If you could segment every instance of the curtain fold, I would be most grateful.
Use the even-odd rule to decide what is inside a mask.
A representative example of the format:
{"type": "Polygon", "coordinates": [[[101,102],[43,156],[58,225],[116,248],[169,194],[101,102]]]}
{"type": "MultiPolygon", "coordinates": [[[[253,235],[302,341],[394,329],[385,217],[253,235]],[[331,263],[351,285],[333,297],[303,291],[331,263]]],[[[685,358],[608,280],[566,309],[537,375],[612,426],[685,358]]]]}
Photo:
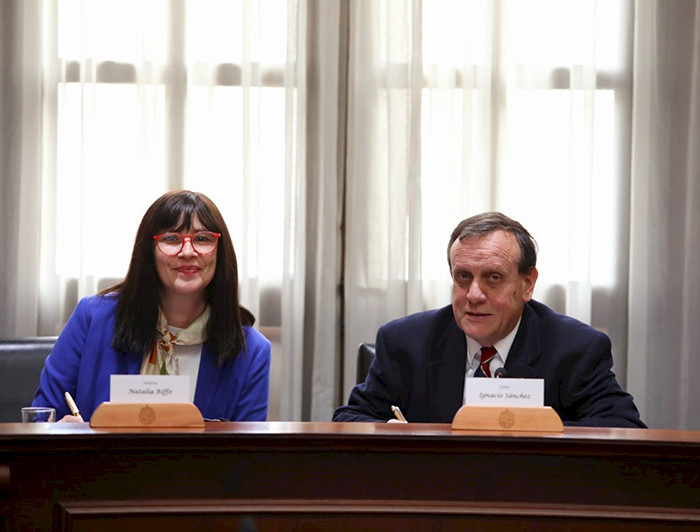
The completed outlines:
{"type": "Polygon", "coordinates": [[[308,100],[307,65],[308,2],[301,1],[299,11],[292,15],[289,23],[294,25],[294,30],[290,30],[290,36],[295,34],[295,67],[293,75],[295,90],[287,85],[285,93],[287,117],[285,132],[285,143],[287,147],[285,157],[283,250],[284,248],[281,301],[281,346],[277,354],[281,359],[279,381],[270,385],[273,390],[276,384],[279,389],[278,419],[285,420],[309,419],[303,414],[304,365],[305,357],[304,332],[306,296],[305,292],[307,229],[305,217],[307,201],[307,166],[306,155],[307,145],[306,130],[307,118],[305,112],[308,100]]]}
{"type": "Polygon", "coordinates": [[[304,369],[303,418],[318,421],[330,420],[338,401],[339,345],[341,336],[339,286],[341,276],[343,183],[344,125],[345,116],[344,89],[341,84],[346,75],[347,33],[347,3],[334,0],[314,0],[309,3],[308,30],[308,95],[306,108],[307,124],[306,162],[307,178],[305,221],[306,225],[306,255],[304,283],[305,311],[300,328],[304,333],[304,369]]]}
{"type": "Polygon", "coordinates": [[[40,142],[42,135],[42,122],[41,103],[42,98],[41,71],[42,67],[41,24],[35,24],[41,13],[41,2],[36,0],[25,2],[11,0],[2,3],[0,17],[2,28],[0,35],[0,55],[2,59],[2,70],[0,74],[0,111],[2,118],[0,126],[0,219],[6,235],[0,277],[0,297],[3,307],[0,317],[0,335],[35,336],[39,325],[40,262],[43,212],[41,179],[42,161],[40,142]]]}
{"type": "MultiPolygon", "coordinates": [[[[358,345],[364,341],[373,341],[378,325],[392,317],[397,317],[406,313],[410,304],[408,270],[415,274],[415,258],[420,250],[419,241],[409,242],[409,236],[419,236],[419,218],[411,215],[420,210],[419,196],[420,184],[416,180],[418,168],[409,168],[409,163],[419,164],[420,135],[416,127],[420,119],[421,77],[414,74],[416,68],[421,69],[414,59],[420,58],[420,42],[414,38],[417,14],[410,3],[370,2],[357,2],[350,5],[349,68],[348,91],[348,127],[346,169],[347,181],[344,272],[344,332],[343,395],[345,400],[355,380],[355,364],[358,345]]],[[[412,309],[421,310],[420,303],[412,309]]]]}
{"type": "Polygon", "coordinates": [[[668,2],[640,0],[636,2],[635,23],[635,58],[631,211],[632,227],[629,278],[629,386],[648,425],[659,428],[699,429],[700,415],[694,407],[700,400],[695,380],[700,371],[700,332],[696,319],[700,311],[700,293],[697,288],[697,275],[700,270],[700,216],[698,209],[700,201],[700,5],[694,1],[668,2]]]}

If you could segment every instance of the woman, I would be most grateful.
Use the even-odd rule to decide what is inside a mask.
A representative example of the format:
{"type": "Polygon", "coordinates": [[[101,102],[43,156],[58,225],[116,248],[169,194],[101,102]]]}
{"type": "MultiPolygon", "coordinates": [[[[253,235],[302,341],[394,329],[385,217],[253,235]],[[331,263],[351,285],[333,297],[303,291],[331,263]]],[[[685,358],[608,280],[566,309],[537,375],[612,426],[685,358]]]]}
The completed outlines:
{"type": "Polygon", "coordinates": [[[231,238],[221,213],[211,200],[202,194],[188,191],[166,193],[153,203],[144,216],[138,230],[128,271],[125,280],[95,296],[81,300],[46,360],[33,405],[55,407],[58,420],[80,421],[71,415],[64,399],[64,392],[70,392],[86,422],[101,403],[109,400],[111,374],[177,374],[190,376],[191,398],[205,418],[236,421],[265,420],[267,415],[269,388],[270,342],[253,328],[254,316],[239,304],[237,262],[231,238]]]}

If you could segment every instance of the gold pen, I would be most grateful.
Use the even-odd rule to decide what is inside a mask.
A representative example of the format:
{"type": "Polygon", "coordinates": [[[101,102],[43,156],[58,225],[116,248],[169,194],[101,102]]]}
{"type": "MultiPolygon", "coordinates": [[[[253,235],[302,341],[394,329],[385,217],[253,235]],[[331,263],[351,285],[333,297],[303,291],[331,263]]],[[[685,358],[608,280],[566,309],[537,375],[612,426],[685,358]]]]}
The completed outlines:
{"type": "Polygon", "coordinates": [[[65,400],[73,416],[79,418],[80,421],[84,421],[79,411],[77,406],[72,397],[67,390],[64,394],[65,400]]]}
{"type": "Polygon", "coordinates": [[[392,404],[391,409],[393,413],[396,418],[397,419],[402,422],[407,423],[407,421],[402,412],[398,406],[393,405],[392,404]]]}

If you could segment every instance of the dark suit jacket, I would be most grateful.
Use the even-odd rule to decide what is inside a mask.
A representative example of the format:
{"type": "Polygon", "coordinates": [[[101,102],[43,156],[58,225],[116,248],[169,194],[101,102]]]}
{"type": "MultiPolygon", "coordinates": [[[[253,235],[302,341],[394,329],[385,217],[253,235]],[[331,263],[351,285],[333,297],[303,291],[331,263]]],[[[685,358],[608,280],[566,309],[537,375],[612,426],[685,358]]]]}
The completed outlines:
{"type": "MultiPolygon", "coordinates": [[[[365,382],[355,386],[350,395],[348,405],[336,409],[333,421],[384,421],[393,418],[390,408],[392,404],[398,405],[410,422],[450,423],[462,403],[467,359],[465,335],[455,322],[451,305],[440,309],[419,313],[390,322],[379,329],[376,340],[376,355],[365,382]]],[[[504,365],[509,378],[544,378],[545,404],[556,410],[565,425],[624,427],[645,427],[631,396],[621,389],[612,371],[611,342],[605,334],[575,319],[555,312],[541,303],[531,301],[525,305],[520,326],[504,365]]]]}

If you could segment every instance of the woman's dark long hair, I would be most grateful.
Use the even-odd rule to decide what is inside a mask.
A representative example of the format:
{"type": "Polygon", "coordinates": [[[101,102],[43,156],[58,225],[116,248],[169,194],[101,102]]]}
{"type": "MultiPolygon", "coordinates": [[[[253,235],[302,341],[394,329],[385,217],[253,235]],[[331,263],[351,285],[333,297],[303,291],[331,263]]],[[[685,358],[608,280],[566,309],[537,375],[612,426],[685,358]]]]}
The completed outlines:
{"type": "Polygon", "coordinates": [[[206,336],[216,350],[219,363],[235,358],[246,347],[243,326],[255,323],[254,315],[239,303],[237,259],[229,232],[220,211],[208,197],[200,193],[188,191],[175,191],[164,194],[149,207],[139,226],[128,271],[124,281],[103,291],[101,295],[117,292],[118,298],[112,346],[119,352],[150,352],[160,336],[157,330],[158,312],[162,283],[156,269],[154,235],[191,229],[195,216],[206,230],[221,233],[218,244],[215,274],[205,291],[206,299],[211,308],[211,313],[206,329],[206,336]]]}

